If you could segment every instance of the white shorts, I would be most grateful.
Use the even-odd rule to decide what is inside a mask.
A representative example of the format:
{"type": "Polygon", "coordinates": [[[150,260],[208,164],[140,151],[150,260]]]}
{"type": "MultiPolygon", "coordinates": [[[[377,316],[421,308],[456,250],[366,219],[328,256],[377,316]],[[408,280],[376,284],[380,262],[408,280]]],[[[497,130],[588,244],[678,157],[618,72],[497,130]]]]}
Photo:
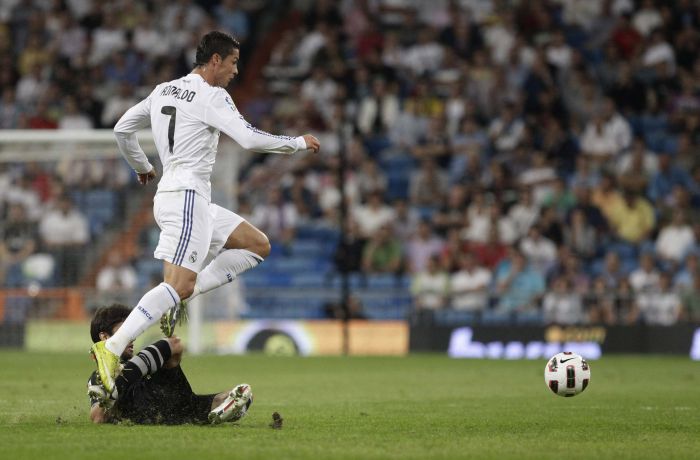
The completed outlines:
{"type": "Polygon", "coordinates": [[[199,273],[208,261],[217,255],[221,251],[229,236],[244,220],[241,216],[208,201],[193,190],[182,190],[184,191],[160,192],[155,195],[153,211],[155,219],[161,231],[158,244],[154,253],[154,257],[199,273]]]}

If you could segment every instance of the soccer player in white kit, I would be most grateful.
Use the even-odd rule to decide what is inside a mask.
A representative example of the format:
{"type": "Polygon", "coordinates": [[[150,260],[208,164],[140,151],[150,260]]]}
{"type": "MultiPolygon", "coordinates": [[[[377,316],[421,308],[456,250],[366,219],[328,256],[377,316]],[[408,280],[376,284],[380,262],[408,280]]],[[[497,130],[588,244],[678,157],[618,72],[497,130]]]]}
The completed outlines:
{"type": "Polygon", "coordinates": [[[163,169],[154,200],[154,216],[161,230],[160,237],[154,256],[164,262],[164,282],[145,294],[116,333],[107,340],[96,343],[92,349],[100,378],[107,392],[113,394],[115,379],[119,372],[119,357],[128,344],[161,318],[168,310],[178,308],[180,302],[230,282],[239,274],[258,265],[269,254],[270,245],[266,235],[239,216],[211,202],[210,177],[215,160],[220,132],[225,133],[245,149],[253,151],[288,154],[307,149],[317,152],[320,146],[319,141],[310,134],[298,137],[278,136],[260,131],[246,122],[224,89],[238,72],[239,43],[229,35],[214,30],[202,38],[197,49],[195,68],[190,74],[175,80],[159,84],[148,97],[128,110],[117,123],[114,130],[120,152],[137,174],[138,181],[144,185],[156,179],[156,173],[140,146],[134,133],[150,124],[163,169]]]}

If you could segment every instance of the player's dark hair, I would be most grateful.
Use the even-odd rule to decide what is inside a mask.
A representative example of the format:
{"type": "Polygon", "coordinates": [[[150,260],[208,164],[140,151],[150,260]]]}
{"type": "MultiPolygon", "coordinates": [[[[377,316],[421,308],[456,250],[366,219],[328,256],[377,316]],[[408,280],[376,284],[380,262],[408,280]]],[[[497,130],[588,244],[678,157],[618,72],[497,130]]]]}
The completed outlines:
{"type": "Polygon", "coordinates": [[[112,330],[115,325],[125,320],[129,315],[132,309],[122,304],[114,304],[110,306],[101,308],[96,311],[91,321],[90,330],[91,337],[94,343],[100,342],[99,332],[105,332],[112,336],[112,330]]]}
{"type": "Polygon", "coordinates": [[[201,66],[207,64],[214,54],[219,54],[222,59],[233,53],[233,49],[240,49],[240,43],[230,35],[219,31],[212,31],[203,36],[198,45],[196,52],[196,57],[195,66],[201,66]]]}

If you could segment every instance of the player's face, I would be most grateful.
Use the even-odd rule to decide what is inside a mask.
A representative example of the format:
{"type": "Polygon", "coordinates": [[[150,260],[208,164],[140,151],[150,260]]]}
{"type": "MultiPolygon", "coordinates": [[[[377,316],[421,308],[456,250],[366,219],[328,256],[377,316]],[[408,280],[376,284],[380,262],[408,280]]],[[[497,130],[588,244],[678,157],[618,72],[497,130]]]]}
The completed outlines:
{"type": "Polygon", "coordinates": [[[234,49],[232,54],[229,55],[221,61],[216,73],[216,85],[224,88],[227,87],[230,82],[238,73],[238,63],[240,54],[238,49],[234,49]]]}
{"type": "MultiPolygon", "coordinates": [[[[132,358],[134,353],[134,344],[132,340],[127,346],[121,356],[121,359],[126,361],[132,358]]],[[[123,323],[124,322],[119,322],[113,327],[112,334],[116,333],[123,323]]]]}

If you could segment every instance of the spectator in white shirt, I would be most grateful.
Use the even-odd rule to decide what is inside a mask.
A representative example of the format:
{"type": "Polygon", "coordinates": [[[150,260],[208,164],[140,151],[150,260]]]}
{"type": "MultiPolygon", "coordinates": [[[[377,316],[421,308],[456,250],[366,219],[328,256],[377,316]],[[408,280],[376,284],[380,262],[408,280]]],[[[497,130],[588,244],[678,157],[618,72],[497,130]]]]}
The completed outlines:
{"type": "Polygon", "coordinates": [[[376,191],[367,196],[366,204],[356,207],[354,211],[355,220],[359,223],[360,232],[363,237],[368,238],[372,237],[382,226],[392,223],[395,215],[394,211],[391,207],[387,205],[382,196],[382,192],[376,191]]]}
{"type": "Polygon", "coordinates": [[[619,151],[619,147],[615,140],[613,131],[606,130],[602,116],[595,116],[586,126],[581,137],[581,147],[582,153],[590,159],[592,164],[598,167],[615,157],[619,151]]]}
{"type": "Polygon", "coordinates": [[[639,259],[639,267],[630,273],[629,278],[630,283],[635,293],[640,293],[646,291],[650,291],[658,289],[660,275],[658,270],[656,269],[653,256],[649,253],[643,253],[639,259]]]}
{"type": "Polygon", "coordinates": [[[268,193],[267,203],[256,207],[251,218],[251,223],[260,229],[268,235],[272,241],[280,242],[285,245],[289,244],[295,235],[298,222],[298,211],[293,203],[285,201],[281,189],[275,188],[268,193]]]}
{"type": "Polygon", "coordinates": [[[644,171],[647,176],[650,177],[658,170],[658,159],[656,154],[652,151],[648,149],[646,143],[642,137],[635,137],[633,141],[630,149],[620,156],[616,167],[618,175],[622,175],[629,172],[635,164],[641,164],[644,171]]]}
{"type": "Polygon", "coordinates": [[[674,50],[666,40],[661,30],[655,30],[651,35],[651,37],[641,57],[642,65],[647,68],[656,70],[658,76],[666,74],[671,75],[675,75],[676,65],[676,60],[674,50]],[[666,68],[663,72],[660,68],[666,68]]]}
{"type": "Polygon", "coordinates": [[[557,247],[552,241],[542,236],[541,231],[537,225],[533,225],[530,229],[527,236],[521,240],[519,248],[522,253],[527,259],[533,269],[537,271],[541,274],[545,274],[549,268],[553,265],[557,257],[557,247]]]}
{"type": "Polygon", "coordinates": [[[478,266],[475,259],[472,254],[464,254],[459,258],[460,270],[450,276],[450,287],[451,307],[456,310],[473,311],[482,311],[487,308],[488,300],[488,290],[492,279],[492,275],[491,271],[484,267],[478,266]]]}
{"type": "MultiPolygon", "coordinates": [[[[368,135],[376,133],[386,133],[391,129],[399,117],[400,111],[400,102],[396,92],[397,89],[395,85],[388,85],[382,78],[375,78],[372,83],[372,92],[363,98],[360,102],[357,117],[357,123],[359,128],[362,133],[368,135]]],[[[312,97],[317,98],[315,92],[312,97]]]]}
{"type": "Polygon", "coordinates": [[[510,103],[506,103],[501,110],[500,116],[492,121],[488,130],[489,137],[494,147],[498,153],[510,152],[515,149],[522,139],[524,135],[525,125],[521,118],[517,118],[516,109],[514,105],[510,103]]]}
{"type": "Polygon", "coordinates": [[[96,287],[99,293],[103,295],[107,295],[114,301],[125,301],[129,300],[129,295],[137,286],[137,275],[135,269],[125,261],[119,250],[113,250],[109,255],[107,263],[98,273],[96,281],[96,287]]]}
{"type": "Polygon", "coordinates": [[[682,303],[679,294],[675,292],[671,289],[671,279],[669,273],[662,273],[659,278],[659,283],[656,288],[639,294],[636,299],[635,308],[632,315],[633,319],[640,317],[645,324],[661,326],[670,326],[675,324],[678,320],[682,312],[682,303]]]}
{"type": "Polygon", "coordinates": [[[652,31],[663,25],[663,20],[659,11],[655,8],[653,0],[643,0],[641,7],[634,15],[632,19],[632,23],[635,28],[641,35],[645,37],[649,36],[652,31]]]}
{"type": "Polygon", "coordinates": [[[119,51],[125,48],[127,44],[126,35],[126,30],[119,26],[115,11],[106,11],[103,15],[103,20],[101,25],[92,32],[90,63],[95,64],[100,64],[115,51],[119,51]]]}
{"type": "Polygon", "coordinates": [[[325,68],[321,66],[317,66],[313,70],[310,78],[306,79],[301,86],[301,96],[303,100],[313,103],[318,112],[325,116],[329,116],[329,111],[332,107],[332,101],[336,94],[337,90],[337,84],[329,77],[325,68]]]}
{"type": "Polygon", "coordinates": [[[109,127],[113,127],[122,115],[130,108],[139,102],[134,96],[132,86],[125,82],[124,82],[119,85],[118,93],[113,95],[107,100],[101,115],[101,121],[104,126],[109,127]]]}
{"type": "Polygon", "coordinates": [[[64,111],[59,120],[58,127],[59,129],[82,130],[87,130],[93,128],[92,122],[89,117],[80,111],[76,102],[75,98],[71,96],[68,96],[63,99],[63,107],[64,111]]]}
{"type": "Polygon", "coordinates": [[[573,57],[573,49],[566,43],[563,31],[558,30],[553,34],[551,42],[546,46],[546,59],[548,64],[560,70],[565,70],[570,67],[573,57]]]}
{"type": "Polygon", "coordinates": [[[536,221],[540,213],[540,209],[538,205],[534,203],[531,189],[526,187],[521,189],[518,201],[509,210],[508,214],[516,229],[518,237],[524,237],[532,226],[536,221]]]}
{"type": "Polygon", "coordinates": [[[412,281],[411,292],[413,296],[414,306],[417,310],[435,310],[445,308],[448,292],[449,275],[441,268],[437,257],[431,257],[428,262],[424,270],[415,274],[412,281]]]}
{"type": "Polygon", "coordinates": [[[62,286],[74,285],[78,280],[85,245],[89,240],[89,229],[87,220],[83,214],[75,208],[69,196],[63,195],[57,200],[57,208],[49,211],[44,214],[39,223],[39,231],[43,248],[53,254],[57,265],[58,283],[62,286]]]}
{"type": "Polygon", "coordinates": [[[661,229],[657,238],[655,246],[657,255],[663,260],[669,261],[676,265],[680,263],[695,243],[695,236],[692,228],[687,222],[684,214],[682,210],[676,210],[670,223],[661,229]]]}
{"type": "Polygon", "coordinates": [[[572,325],[580,324],[584,319],[583,305],[581,297],[570,285],[565,276],[559,276],[553,283],[551,291],[544,296],[543,303],[543,307],[544,319],[547,324],[572,325]]]}

